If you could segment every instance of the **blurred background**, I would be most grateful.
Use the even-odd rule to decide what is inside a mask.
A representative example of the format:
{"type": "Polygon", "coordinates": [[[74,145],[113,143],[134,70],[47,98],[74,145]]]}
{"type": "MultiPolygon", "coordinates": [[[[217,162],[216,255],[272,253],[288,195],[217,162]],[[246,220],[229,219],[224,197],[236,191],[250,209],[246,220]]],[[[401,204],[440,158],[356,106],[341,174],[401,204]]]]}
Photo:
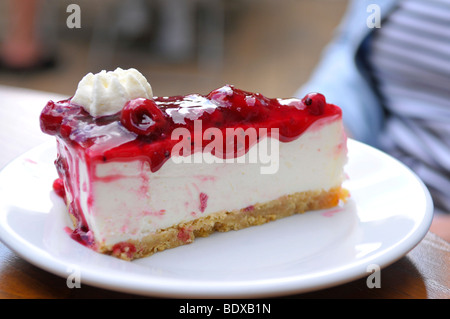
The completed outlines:
{"type": "Polygon", "coordinates": [[[346,8],[348,0],[98,0],[94,1],[56,0],[0,0],[1,60],[0,85],[14,86],[57,93],[69,96],[73,94],[80,79],[88,72],[134,67],[146,76],[157,96],[197,93],[205,94],[212,90],[225,84],[233,84],[241,89],[259,92],[270,97],[289,97],[306,81],[319,59],[321,51],[330,39],[346,8]],[[12,53],[21,46],[18,39],[24,35],[34,37],[21,52],[37,47],[34,62],[26,67],[10,67],[7,52],[16,59],[22,56],[12,53]],[[68,9],[69,4],[78,4],[80,9],[79,28],[68,28],[67,18],[74,22],[76,12],[68,9]],[[20,13],[22,1],[27,6],[25,13],[20,13]],[[28,35],[26,29],[31,27],[33,33],[28,35]]]}

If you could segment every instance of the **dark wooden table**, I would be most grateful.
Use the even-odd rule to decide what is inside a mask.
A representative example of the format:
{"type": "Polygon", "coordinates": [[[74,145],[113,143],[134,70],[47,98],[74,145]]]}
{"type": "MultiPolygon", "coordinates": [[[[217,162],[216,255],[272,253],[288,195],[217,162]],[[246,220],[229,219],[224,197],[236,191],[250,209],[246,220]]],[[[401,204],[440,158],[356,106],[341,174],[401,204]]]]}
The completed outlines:
{"type": "MultiPolygon", "coordinates": [[[[429,231],[424,239],[405,256],[380,272],[381,288],[368,288],[366,277],[346,284],[318,291],[285,297],[292,298],[356,298],[363,299],[367,298],[400,299],[450,299],[450,244],[429,231]]],[[[59,277],[34,266],[21,258],[0,242],[0,298],[66,298],[144,298],[138,296],[106,290],[82,284],[80,288],[68,288],[65,278],[59,277]]],[[[50,138],[40,133],[37,118],[43,106],[50,99],[64,98],[42,92],[38,92],[7,87],[0,87],[0,122],[0,147],[2,154],[0,161],[1,168],[11,160],[34,146],[46,141],[50,138]]]]}

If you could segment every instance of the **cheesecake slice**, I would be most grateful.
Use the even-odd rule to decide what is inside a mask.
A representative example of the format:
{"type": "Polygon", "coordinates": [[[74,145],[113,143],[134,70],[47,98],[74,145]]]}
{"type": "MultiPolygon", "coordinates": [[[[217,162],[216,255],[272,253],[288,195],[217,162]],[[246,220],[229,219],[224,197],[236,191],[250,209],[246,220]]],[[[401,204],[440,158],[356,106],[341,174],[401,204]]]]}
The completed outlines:
{"type": "Polygon", "coordinates": [[[344,179],[344,166],[347,160],[346,136],[343,127],[340,107],[327,103],[324,96],[318,93],[310,93],[302,99],[290,98],[270,98],[226,85],[205,95],[193,94],[182,96],[154,97],[151,87],[141,73],[134,69],[118,70],[87,75],[81,80],[74,97],[60,101],[49,101],[41,113],[40,121],[43,132],[56,136],[57,156],[55,163],[59,177],[54,184],[54,190],[65,199],[73,224],[67,231],[75,240],[99,252],[127,260],[149,256],[156,252],[193,242],[196,237],[205,237],[216,231],[237,230],[308,211],[333,207],[345,201],[347,193],[341,186],[344,179]]]}

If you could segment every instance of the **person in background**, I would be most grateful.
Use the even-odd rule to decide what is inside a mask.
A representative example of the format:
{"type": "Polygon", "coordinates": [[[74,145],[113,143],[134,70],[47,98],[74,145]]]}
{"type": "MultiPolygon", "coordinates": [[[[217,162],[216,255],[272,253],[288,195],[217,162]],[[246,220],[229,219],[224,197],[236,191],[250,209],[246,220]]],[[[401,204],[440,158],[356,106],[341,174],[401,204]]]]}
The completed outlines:
{"type": "Polygon", "coordinates": [[[338,105],[343,109],[344,123],[349,134],[353,138],[378,148],[397,158],[413,170],[426,184],[432,196],[435,210],[431,231],[450,242],[450,0],[356,0],[351,2],[333,40],[326,48],[317,67],[308,81],[297,91],[296,96],[301,97],[310,92],[319,92],[324,94],[329,102],[338,105]],[[373,21],[379,12],[379,24],[373,21]]]}
{"type": "Polygon", "coordinates": [[[2,69],[15,70],[20,71],[43,67],[49,60],[44,53],[44,49],[42,45],[42,41],[39,37],[37,25],[37,14],[41,4],[39,0],[15,0],[8,2],[8,10],[6,32],[0,50],[0,61],[2,69]]]}

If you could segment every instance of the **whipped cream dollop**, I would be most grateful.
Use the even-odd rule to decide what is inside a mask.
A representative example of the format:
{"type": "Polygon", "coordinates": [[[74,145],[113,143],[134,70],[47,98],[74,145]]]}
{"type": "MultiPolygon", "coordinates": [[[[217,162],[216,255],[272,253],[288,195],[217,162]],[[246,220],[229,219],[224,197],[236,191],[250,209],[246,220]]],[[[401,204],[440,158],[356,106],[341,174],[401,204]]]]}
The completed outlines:
{"type": "Polygon", "coordinates": [[[96,74],[90,73],[84,76],[79,83],[75,94],[72,99],[72,103],[82,106],[84,109],[94,117],[98,117],[115,114],[121,110],[128,101],[138,98],[144,98],[151,99],[153,96],[152,88],[144,76],[140,72],[133,68],[125,70],[118,68],[113,71],[102,71],[96,74]]]}

